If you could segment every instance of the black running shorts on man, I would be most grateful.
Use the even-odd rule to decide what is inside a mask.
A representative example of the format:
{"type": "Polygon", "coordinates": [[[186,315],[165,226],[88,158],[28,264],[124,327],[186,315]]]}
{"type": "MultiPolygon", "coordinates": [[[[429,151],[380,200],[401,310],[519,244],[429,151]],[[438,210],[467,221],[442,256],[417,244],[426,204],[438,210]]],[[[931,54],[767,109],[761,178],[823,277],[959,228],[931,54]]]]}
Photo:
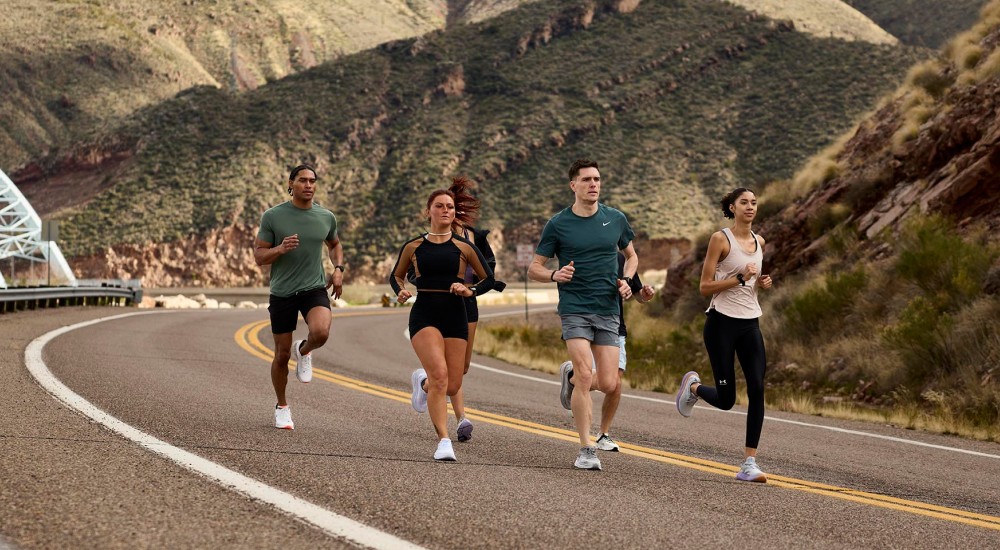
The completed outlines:
{"type": "Polygon", "coordinates": [[[281,297],[274,295],[270,295],[268,308],[271,322],[271,330],[273,334],[281,334],[294,332],[300,312],[304,319],[310,310],[316,307],[323,307],[330,309],[331,303],[325,286],[299,292],[291,296],[281,297]]]}

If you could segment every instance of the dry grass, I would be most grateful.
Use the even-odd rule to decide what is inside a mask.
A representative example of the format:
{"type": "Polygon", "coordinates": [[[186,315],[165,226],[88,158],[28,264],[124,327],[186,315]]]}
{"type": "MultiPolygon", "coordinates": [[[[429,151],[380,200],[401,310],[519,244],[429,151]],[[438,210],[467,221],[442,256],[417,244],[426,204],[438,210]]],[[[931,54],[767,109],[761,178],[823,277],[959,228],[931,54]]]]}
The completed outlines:
{"type": "Polygon", "coordinates": [[[776,20],[792,20],[797,30],[823,38],[837,38],[850,41],[863,41],[875,44],[898,45],[898,40],[863,14],[839,0],[728,0],[729,2],[760,13],[776,20]]]}

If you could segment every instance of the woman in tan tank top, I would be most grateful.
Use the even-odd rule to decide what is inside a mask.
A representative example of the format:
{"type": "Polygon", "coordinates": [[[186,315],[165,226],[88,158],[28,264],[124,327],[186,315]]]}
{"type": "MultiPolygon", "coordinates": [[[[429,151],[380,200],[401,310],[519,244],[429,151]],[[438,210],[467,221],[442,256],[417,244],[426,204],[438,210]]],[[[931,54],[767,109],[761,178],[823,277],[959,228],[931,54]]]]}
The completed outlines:
{"type": "Polygon", "coordinates": [[[769,289],[772,285],[771,276],[761,273],[765,240],[750,229],[757,212],[757,199],[753,192],[745,188],[737,188],[721,200],[723,215],[733,220],[732,226],[712,234],[703,267],[699,291],[704,296],[711,296],[704,332],[704,338],[715,380],[715,387],[703,385],[697,373],[690,371],[682,379],[676,401],[677,410],[685,417],[690,416],[699,398],[722,410],[730,410],[736,402],[735,373],[735,359],[738,358],[746,380],[749,402],[745,443],[745,459],[736,478],[743,481],[766,482],[766,476],[756,464],[756,456],[764,415],[764,379],[766,360],[764,345],[758,322],[761,312],[757,297],[757,288],[769,289]]]}

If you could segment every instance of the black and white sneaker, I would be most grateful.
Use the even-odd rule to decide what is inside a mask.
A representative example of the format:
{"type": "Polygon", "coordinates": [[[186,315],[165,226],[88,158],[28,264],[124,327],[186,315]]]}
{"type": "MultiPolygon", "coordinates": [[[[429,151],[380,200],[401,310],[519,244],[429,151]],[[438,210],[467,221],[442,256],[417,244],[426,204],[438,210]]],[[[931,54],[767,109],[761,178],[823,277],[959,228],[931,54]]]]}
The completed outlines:
{"type": "Polygon", "coordinates": [[[596,442],[596,448],[603,451],[614,452],[619,452],[619,445],[606,433],[602,433],[596,442]]]}

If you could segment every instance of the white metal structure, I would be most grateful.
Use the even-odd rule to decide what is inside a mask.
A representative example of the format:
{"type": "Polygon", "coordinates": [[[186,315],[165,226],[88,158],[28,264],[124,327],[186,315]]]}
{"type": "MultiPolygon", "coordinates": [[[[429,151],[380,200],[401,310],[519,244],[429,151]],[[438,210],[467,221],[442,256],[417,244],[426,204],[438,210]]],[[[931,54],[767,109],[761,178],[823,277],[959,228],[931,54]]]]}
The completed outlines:
{"type": "Polygon", "coordinates": [[[0,288],[7,288],[8,284],[3,272],[6,262],[3,260],[20,259],[48,266],[49,277],[54,283],[77,287],[76,279],[59,248],[57,243],[41,240],[42,221],[23,195],[2,170],[0,170],[0,288]]]}

